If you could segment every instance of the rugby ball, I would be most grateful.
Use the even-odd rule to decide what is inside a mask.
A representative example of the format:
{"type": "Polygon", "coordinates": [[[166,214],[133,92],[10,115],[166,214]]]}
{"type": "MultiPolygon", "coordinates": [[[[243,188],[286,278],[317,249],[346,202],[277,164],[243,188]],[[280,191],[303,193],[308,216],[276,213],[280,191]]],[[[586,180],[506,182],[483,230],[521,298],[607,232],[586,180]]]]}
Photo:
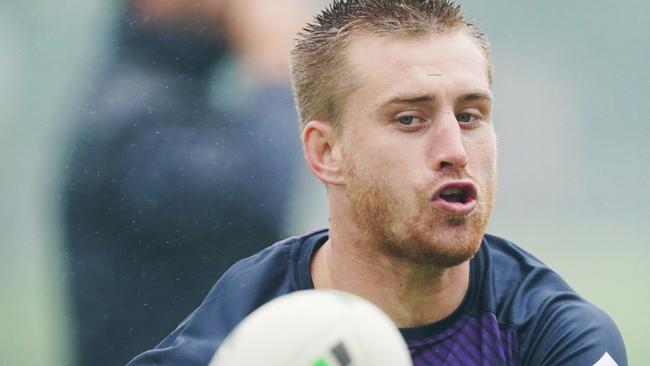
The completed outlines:
{"type": "Polygon", "coordinates": [[[410,355],[404,340],[394,323],[378,308],[368,301],[352,294],[334,290],[304,290],[282,296],[267,303],[252,313],[236,326],[220,346],[211,361],[209,366],[408,366],[412,366],[410,355]]]}

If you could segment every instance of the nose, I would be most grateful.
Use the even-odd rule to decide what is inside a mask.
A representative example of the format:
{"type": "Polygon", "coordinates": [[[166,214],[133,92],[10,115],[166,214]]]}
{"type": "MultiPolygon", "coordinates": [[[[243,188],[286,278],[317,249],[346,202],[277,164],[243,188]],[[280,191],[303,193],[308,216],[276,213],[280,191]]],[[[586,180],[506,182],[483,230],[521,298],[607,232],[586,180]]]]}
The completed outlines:
{"type": "Polygon", "coordinates": [[[434,135],[431,138],[431,151],[432,165],[435,171],[443,171],[451,168],[462,169],[466,167],[468,160],[468,156],[463,141],[462,130],[458,122],[454,113],[449,112],[438,118],[438,123],[434,123],[430,132],[434,135]]]}

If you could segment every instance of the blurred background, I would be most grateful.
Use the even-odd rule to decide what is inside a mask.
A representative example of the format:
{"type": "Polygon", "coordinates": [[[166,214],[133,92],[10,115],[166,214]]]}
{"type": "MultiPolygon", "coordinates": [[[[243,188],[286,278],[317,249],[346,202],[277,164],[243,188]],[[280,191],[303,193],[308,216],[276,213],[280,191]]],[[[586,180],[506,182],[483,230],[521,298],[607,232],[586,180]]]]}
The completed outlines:
{"type": "MultiPolygon", "coordinates": [[[[300,233],[325,225],[324,191],[304,169],[298,150],[298,130],[283,68],[287,34],[325,1],[278,1],[275,7],[256,0],[241,1],[242,8],[199,5],[191,1],[163,0],[46,2],[0,1],[0,160],[3,165],[0,187],[0,293],[0,365],[58,365],[97,364],[91,359],[112,356],[118,364],[158,342],[194,308],[232,257],[246,255],[283,236],[300,233]],[[130,314],[156,314],[154,319],[125,319],[130,314]],[[79,327],[80,318],[97,326],[79,327]],[[179,297],[177,287],[190,292],[179,297]]],[[[500,187],[490,231],[524,246],[563,275],[576,290],[612,315],[623,333],[632,365],[650,364],[649,336],[650,268],[650,197],[645,194],[650,182],[650,90],[648,1],[632,0],[616,5],[609,1],[525,2],[463,0],[465,12],[491,39],[496,67],[494,120],[499,138],[500,187]]]]}

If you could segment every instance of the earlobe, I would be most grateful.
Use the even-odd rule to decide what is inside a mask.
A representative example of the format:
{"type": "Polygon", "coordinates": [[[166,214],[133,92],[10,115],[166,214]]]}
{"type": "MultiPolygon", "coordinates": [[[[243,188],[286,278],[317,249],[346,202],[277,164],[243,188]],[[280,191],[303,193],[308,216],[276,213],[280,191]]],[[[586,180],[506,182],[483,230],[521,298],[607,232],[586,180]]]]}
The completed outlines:
{"type": "Polygon", "coordinates": [[[340,149],[335,131],[329,123],[320,121],[310,121],[303,129],[302,136],[303,150],[305,159],[311,171],[315,174],[317,178],[327,184],[334,185],[343,185],[343,179],[340,166],[340,149]]]}

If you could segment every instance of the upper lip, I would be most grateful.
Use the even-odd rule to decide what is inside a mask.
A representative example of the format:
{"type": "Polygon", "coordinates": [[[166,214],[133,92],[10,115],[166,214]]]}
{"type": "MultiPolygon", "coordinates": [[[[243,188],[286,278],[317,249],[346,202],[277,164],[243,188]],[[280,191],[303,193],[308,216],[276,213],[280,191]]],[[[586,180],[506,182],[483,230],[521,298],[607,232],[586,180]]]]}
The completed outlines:
{"type": "Polygon", "coordinates": [[[478,191],[476,185],[470,181],[455,181],[451,182],[448,182],[441,185],[435,192],[432,197],[432,201],[440,198],[442,192],[447,189],[454,187],[459,188],[463,191],[466,196],[466,201],[474,200],[477,199],[478,191]]]}

